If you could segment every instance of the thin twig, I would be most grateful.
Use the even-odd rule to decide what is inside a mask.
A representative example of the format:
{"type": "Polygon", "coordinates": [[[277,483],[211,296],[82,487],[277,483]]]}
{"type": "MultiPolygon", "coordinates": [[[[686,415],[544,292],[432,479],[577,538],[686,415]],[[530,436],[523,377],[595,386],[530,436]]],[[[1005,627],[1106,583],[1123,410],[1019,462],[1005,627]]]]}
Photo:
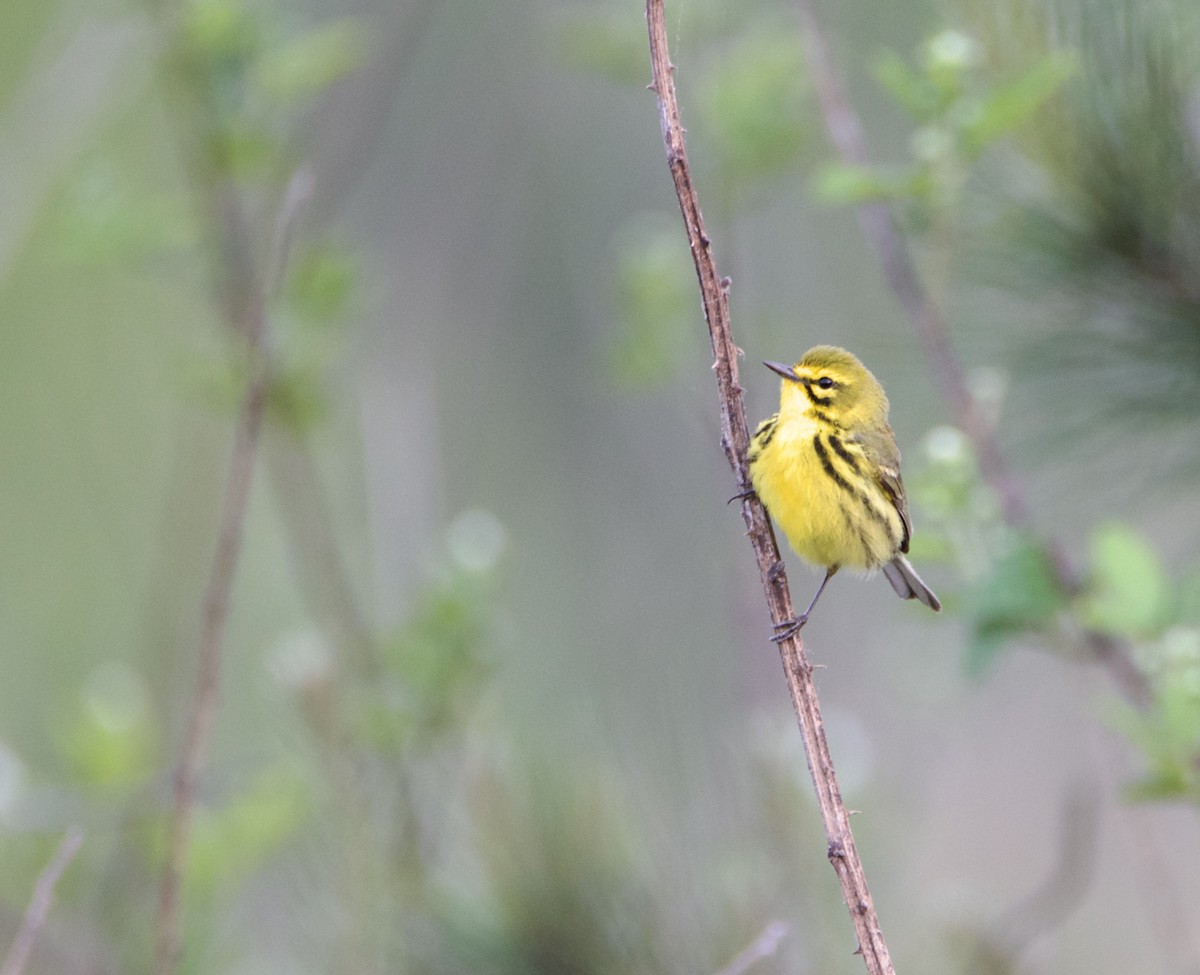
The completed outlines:
{"type": "MultiPolygon", "coordinates": [[[[1016,529],[1032,529],[1031,510],[1019,480],[1013,475],[991,425],[976,407],[944,316],[925,287],[886,202],[869,200],[858,207],[859,225],[877,253],[886,281],[915,329],[953,418],[972,444],[983,480],[996,492],[1005,522],[1016,529]]],[[[843,164],[861,169],[871,165],[862,122],[847,96],[843,76],[816,11],[815,0],[796,0],[809,68],[829,137],[843,164]]],[[[1090,657],[1107,669],[1118,689],[1136,706],[1145,707],[1151,697],[1146,680],[1132,660],[1128,646],[1114,636],[1083,629],[1076,635],[1090,657]]],[[[1075,594],[1081,583],[1061,548],[1052,540],[1043,540],[1058,584],[1064,593],[1075,594]]]]}
{"type": "Polygon", "coordinates": [[[304,435],[283,430],[268,436],[264,444],[265,467],[283,525],[298,588],[309,607],[309,611],[332,646],[353,655],[358,668],[373,678],[378,678],[380,664],[376,657],[374,638],[359,601],[335,531],[332,507],[310,443],[304,435]]]}
{"type": "Polygon", "coordinates": [[[769,923],[752,943],[734,958],[728,966],[720,971],[717,975],[745,975],[756,962],[773,956],[777,951],[779,944],[788,932],[787,925],[778,920],[769,923]]]}
{"type": "Polygon", "coordinates": [[[997,949],[1013,959],[1016,971],[1016,960],[1036,939],[1065,924],[1070,915],[1078,910],[1089,891],[1095,871],[1100,839],[1100,803],[1092,788],[1075,787],[1068,795],[1060,816],[1060,840],[1050,872],[1039,887],[1013,906],[1002,919],[995,924],[996,931],[992,938],[997,949]]]}
{"type": "MultiPolygon", "coordinates": [[[[647,0],[646,6],[653,81],[652,90],[656,93],[668,164],[678,198],[698,278],[714,356],[720,406],[723,448],[739,485],[744,489],[749,485],[746,457],[749,437],[737,367],[738,350],[732,339],[728,307],[728,281],[719,277],[690,174],[668,49],[663,0],[647,0]]],[[[857,934],[859,947],[869,975],[891,975],[894,971],[850,828],[849,815],[842,800],[828,748],[810,663],[798,634],[780,642],[780,655],[797,717],[827,839],[828,856],[841,884],[843,896],[857,934]]],[[[761,504],[752,494],[743,501],[742,510],[773,621],[781,624],[795,615],[786,578],[770,523],[761,504]]]]}
{"type": "Polygon", "coordinates": [[[210,740],[217,710],[225,631],[229,615],[233,585],[243,537],[253,471],[266,409],[269,369],[265,355],[254,355],[253,372],[242,399],[224,498],[217,544],[204,600],[195,687],[181,755],[174,779],[173,798],[165,864],[161,883],[156,924],[155,972],[159,975],[171,975],[177,967],[182,943],[181,887],[187,857],[199,770],[210,740]]]}
{"type": "Polygon", "coordinates": [[[55,889],[61,877],[80,849],[84,838],[83,830],[74,826],[67,830],[50,861],[38,876],[30,901],[14,941],[0,968],[0,975],[21,975],[38,934],[43,926],[54,898],[55,889]]]}
{"type": "Polygon", "coordinates": [[[157,975],[171,975],[178,968],[183,942],[182,891],[199,772],[212,735],[218,703],[225,634],[234,580],[243,538],[253,473],[266,413],[272,365],[268,307],[282,283],[298,214],[314,189],[311,172],[302,166],[293,173],[280,202],[266,259],[257,261],[252,243],[252,216],[235,183],[215,165],[202,137],[220,129],[220,115],[205,79],[179,47],[176,11],[168,0],[153,0],[151,6],[167,39],[164,64],[174,85],[178,134],[200,221],[211,237],[214,299],[233,342],[242,344],[248,375],[240,406],[220,517],[217,541],[203,603],[194,690],[174,781],[166,851],[156,915],[154,969],[157,975]]]}

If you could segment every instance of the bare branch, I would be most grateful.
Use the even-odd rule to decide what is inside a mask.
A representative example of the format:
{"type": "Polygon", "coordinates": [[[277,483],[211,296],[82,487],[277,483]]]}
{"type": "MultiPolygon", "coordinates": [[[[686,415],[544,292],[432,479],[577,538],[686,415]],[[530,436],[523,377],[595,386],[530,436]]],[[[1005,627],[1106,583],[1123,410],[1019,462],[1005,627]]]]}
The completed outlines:
{"type": "Polygon", "coordinates": [[[13,943],[0,968],[0,975],[19,975],[23,971],[38,934],[43,926],[53,901],[55,889],[61,877],[80,849],[84,838],[83,830],[73,826],[64,835],[50,861],[38,876],[31,899],[13,943]]]}
{"type": "Polygon", "coordinates": [[[181,887],[188,851],[198,775],[211,736],[217,710],[225,631],[229,614],[234,579],[241,548],[254,466],[266,409],[269,370],[265,355],[255,355],[254,371],[243,396],[227,480],[216,549],[213,558],[203,608],[195,687],[181,755],[175,774],[165,865],[161,884],[156,924],[155,971],[160,975],[170,975],[177,969],[182,943],[181,887]]]}
{"type": "MultiPolygon", "coordinates": [[[[667,160],[678,198],[698,278],[714,356],[722,426],[722,444],[741,490],[749,487],[746,455],[749,437],[737,367],[738,348],[733,344],[728,309],[728,281],[720,278],[692,182],[668,49],[662,0],[647,0],[647,18],[652,72],[667,160]]],[[[870,975],[890,975],[894,972],[857,851],[830,757],[812,673],[799,633],[779,643],[782,663],[799,724],[825,830],[829,858],[841,884],[843,895],[858,937],[859,949],[870,975]]],[[[794,618],[794,609],[775,538],[763,507],[752,494],[743,499],[742,510],[773,622],[782,623],[794,618]]]]}

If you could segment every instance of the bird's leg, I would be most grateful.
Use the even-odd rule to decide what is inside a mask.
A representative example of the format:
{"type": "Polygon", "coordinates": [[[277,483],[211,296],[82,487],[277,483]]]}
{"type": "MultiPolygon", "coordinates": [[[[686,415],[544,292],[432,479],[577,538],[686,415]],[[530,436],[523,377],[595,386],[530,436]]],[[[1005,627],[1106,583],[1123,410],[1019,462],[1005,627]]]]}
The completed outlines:
{"type": "Polygon", "coordinates": [[[838,565],[828,566],[825,576],[817,590],[804,614],[803,613],[800,619],[806,622],[829,581],[839,569],[838,565]]]}
{"type": "Polygon", "coordinates": [[[785,571],[785,563],[781,560],[777,560],[767,572],[767,582],[772,586],[776,584],[779,578],[785,571]]]}
{"type": "Polygon", "coordinates": [[[794,636],[807,622],[827,583],[838,570],[839,566],[835,565],[827,568],[826,574],[805,612],[797,617],[774,624],[774,629],[778,632],[770,638],[772,642],[780,643],[794,636]]]}

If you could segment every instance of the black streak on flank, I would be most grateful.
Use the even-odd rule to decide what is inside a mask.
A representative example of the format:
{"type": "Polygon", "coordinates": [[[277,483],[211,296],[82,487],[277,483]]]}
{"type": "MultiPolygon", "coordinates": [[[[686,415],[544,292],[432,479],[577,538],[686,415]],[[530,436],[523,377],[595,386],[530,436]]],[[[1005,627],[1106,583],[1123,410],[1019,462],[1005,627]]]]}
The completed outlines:
{"type": "Polygon", "coordinates": [[[858,494],[845,478],[837,471],[821,438],[821,433],[816,433],[813,438],[813,447],[825,473],[843,490],[851,494],[858,494]]]}
{"type": "MultiPolygon", "coordinates": [[[[840,487],[858,500],[867,515],[883,528],[890,538],[892,534],[890,522],[885,515],[874,507],[865,493],[851,484],[835,467],[829,453],[821,439],[821,433],[813,436],[813,447],[825,473],[840,487]]],[[[847,458],[853,470],[858,473],[854,458],[847,453],[843,453],[844,449],[837,437],[829,437],[831,444],[836,441],[839,446],[834,448],[841,456],[847,458]]]]}
{"type": "Polygon", "coordinates": [[[753,438],[753,442],[760,451],[770,443],[778,426],[779,416],[776,414],[763,422],[753,438]]]}
{"type": "Polygon", "coordinates": [[[837,455],[844,460],[854,473],[861,476],[862,472],[859,466],[859,459],[846,448],[841,438],[835,435],[830,435],[827,438],[829,444],[837,455]]]}

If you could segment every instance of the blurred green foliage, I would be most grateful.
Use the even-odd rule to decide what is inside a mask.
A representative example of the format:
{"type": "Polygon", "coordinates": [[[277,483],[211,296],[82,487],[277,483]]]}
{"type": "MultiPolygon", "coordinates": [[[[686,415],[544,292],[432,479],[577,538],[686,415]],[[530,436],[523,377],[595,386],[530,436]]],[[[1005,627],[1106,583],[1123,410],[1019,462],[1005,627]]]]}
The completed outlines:
{"type": "Polygon", "coordinates": [[[670,378],[692,348],[696,332],[696,277],[685,240],[671,221],[658,214],[647,214],[625,226],[616,244],[617,306],[620,315],[619,330],[611,345],[612,372],[621,381],[632,386],[659,384],[670,378]]]}
{"type": "MultiPolygon", "coordinates": [[[[753,3],[739,10],[737,31],[729,31],[728,10],[706,0],[688,4],[679,15],[688,33],[689,69],[677,79],[685,118],[700,142],[691,164],[711,203],[705,218],[716,228],[766,198],[769,191],[790,178],[797,178],[817,123],[807,83],[802,41],[794,21],[767,3],[753,3]]],[[[616,235],[616,279],[618,330],[612,344],[611,366],[617,380],[639,386],[665,383],[688,358],[682,350],[694,348],[699,322],[694,269],[674,212],[636,214],[616,235]]],[[[580,52],[578,64],[621,84],[649,78],[644,23],[635,34],[629,18],[606,4],[567,17],[563,32],[570,52],[580,52]]]]}
{"type": "Polygon", "coordinates": [[[794,172],[813,127],[812,107],[808,93],[801,37],[789,20],[778,23],[764,17],[752,21],[732,43],[723,44],[698,81],[695,103],[699,129],[716,156],[706,161],[705,168],[713,167],[718,186],[742,196],[765,180],[776,179],[794,172]]]}
{"type": "Polygon", "coordinates": [[[1007,642],[1018,636],[1050,630],[1060,612],[1066,608],[1066,599],[1042,543],[1038,540],[1014,533],[1006,546],[993,552],[993,563],[988,574],[974,587],[969,605],[974,637],[968,648],[967,662],[968,670],[978,675],[1007,642]]]}
{"type": "Polygon", "coordinates": [[[1107,521],[1091,532],[1089,555],[1078,591],[1066,591],[1045,541],[1025,531],[1014,531],[1003,524],[991,492],[981,482],[965,436],[948,428],[932,431],[924,445],[923,464],[911,482],[913,499],[924,515],[918,553],[922,559],[944,558],[953,561],[969,584],[965,594],[947,598],[947,606],[962,613],[970,623],[972,634],[965,651],[966,671],[980,677],[1010,648],[1031,640],[1078,658],[1078,633],[1091,633],[1129,649],[1137,672],[1145,678],[1146,699],[1137,705],[1114,705],[1117,725],[1142,754],[1148,773],[1130,794],[1141,798],[1199,800],[1197,771],[1200,767],[1200,655],[1200,564],[1174,578],[1151,543],[1127,522],[1107,521]]]}
{"type": "Polygon", "coordinates": [[[1152,706],[1140,711],[1125,707],[1116,709],[1115,724],[1141,752],[1146,766],[1146,773],[1131,789],[1131,795],[1137,799],[1179,800],[1200,804],[1200,625],[1167,628],[1156,640],[1142,646],[1142,663],[1151,680],[1152,706]]]}
{"type": "Polygon", "coordinates": [[[311,786],[298,770],[284,766],[260,769],[244,788],[221,802],[200,806],[197,811],[187,876],[188,895],[207,913],[216,914],[230,898],[276,856],[287,841],[297,833],[311,814],[313,799],[311,786]]]}
{"type": "Polygon", "coordinates": [[[915,68],[891,50],[879,56],[875,75],[916,126],[909,139],[911,160],[903,165],[883,168],[827,164],[816,177],[815,192],[827,202],[844,204],[880,200],[909,203],[923,222],[958,205],[968,173],[986,150],[1013,134],[1037,112],[1075,71],[1075,63],[1067,54],[1052,52],[1011,78],[990,79],[982,69],[982,55],[978,40],[959,30],[947,29],[931,37],[922,46],[915,68]]]}
{"type": "Polygon", "coordinates": [[[76,705],[68,710],[69,717],[60,724],[60,746],[67,761],[71,779],[85,789],[112,792],[128,789],[143,781],[159,757],[159,733],[154,726],[149,689],[142,675],[124,663],[111,662],[96,668],[80,691],[82,706],[76,705]]]}
{"type": "Polygon", "coordinates": [[[1157,553],[1147,540],[1126,524],[1111,522],[1097,527],[1091,538],[1091,578],[1080,607],[1080,613],[1085,625],[1100,631],[1137,640],[1161,633],[1173,611],[1172,585],[1157,553]]]}

